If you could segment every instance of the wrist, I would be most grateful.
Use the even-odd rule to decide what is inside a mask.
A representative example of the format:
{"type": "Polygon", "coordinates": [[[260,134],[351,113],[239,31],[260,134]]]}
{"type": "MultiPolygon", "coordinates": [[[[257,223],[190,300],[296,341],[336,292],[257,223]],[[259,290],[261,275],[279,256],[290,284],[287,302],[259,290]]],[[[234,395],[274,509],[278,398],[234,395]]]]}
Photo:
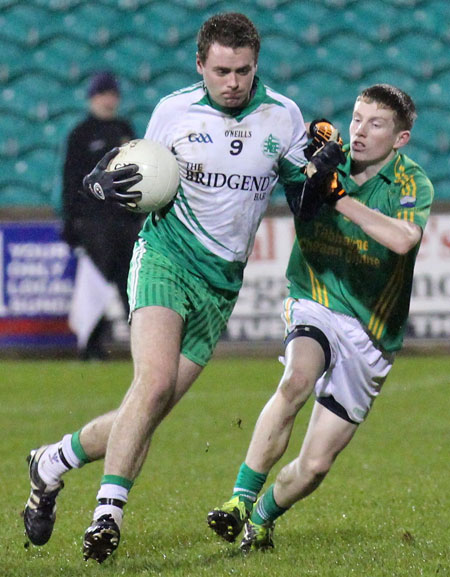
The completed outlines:
{"type": "Polygon", "coordinates": [[[348,195],[346,195],[335,202],[334,207],[339,213],[348,218],[353,219],[349,216],[353,213],[353,207],[356,201],[348,195]]]}
{"type": "Polygon", "coordinates": [[[340,206],[345,206],[346,200],[344,199],[348,199],[348,195],[346,194],[344,194],[344,195],[337,199],[335,203],[335,206],[336,208],[340,206]]]}
{"type": "Polygon", "coordinates": [[[339,179],[337,172],[334,172],[329,178],[327,185],[327,190],[325,194],[325,202],[330,205],[335,206],[337,202],[344,198],[347,194],[339,179]]]}

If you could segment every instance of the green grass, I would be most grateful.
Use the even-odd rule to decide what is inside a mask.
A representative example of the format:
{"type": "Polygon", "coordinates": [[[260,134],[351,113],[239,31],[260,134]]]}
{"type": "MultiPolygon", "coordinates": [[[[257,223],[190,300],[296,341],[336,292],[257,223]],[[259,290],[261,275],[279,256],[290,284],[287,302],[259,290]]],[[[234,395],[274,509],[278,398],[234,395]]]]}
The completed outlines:
{"type": "MultiPolygon", "coordinates": [[[[77,362],[2,362],[0,421],[2,425],[1,468],[2,506],[0,516],[0,575],[7,577],[141,576],[146,575],[182,576],[319,577],[450,576],[449,546],[450,542],[449,387],[450,358],[442,357],[399,357],[374,409],[319,490],[278,520],[273,553],[241,555],[236,545],[223,544],[208,529],[205,520],[207,511],[229,497],[238,467],[243,460],[256,417],[279,379],[282,370],[277,360],[214,359],[191,391],[156,432],[148,460],[130,496],[123,527],[122,544],[114,556],[104,564],[84,563],[81,554],[82,535],[91,517],[102,469],[99,462],[65,476],[66,486],[58,501],[58,518],[53,537],[47,546],[25,548],[21,512],[29,490],[25,457],[31,447],[56,440],[119,403],[131,378],[131,363],[84,364],[77,362]]],[[[310,402],[299,415],[288,451],[269,479],[297,454],[312,406],[310,402]]]]}

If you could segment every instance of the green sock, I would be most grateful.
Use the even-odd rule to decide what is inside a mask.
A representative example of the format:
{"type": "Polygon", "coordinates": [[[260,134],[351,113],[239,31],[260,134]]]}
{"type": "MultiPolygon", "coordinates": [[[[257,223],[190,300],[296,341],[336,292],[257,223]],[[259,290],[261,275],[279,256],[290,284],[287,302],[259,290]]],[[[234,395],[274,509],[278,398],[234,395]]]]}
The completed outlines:
{"type": "Polygon", "coordinates": [[[74,433],[71,438],[71,447],[75,455],[83,465],[90,462],[89,458],[86,454],[82,446],[80,441],[80,437],[81,429],[74,433]]]}
{"type": "Polygon", "coordinates": [[[120,476],[114,475],[103,475],[101,481],[101,485],[116,485],[130,491],[134,483],[134,481],[128,479],[120,476]]]}
{"type": "Polygon", "coordinates": [[[253,470],[244,463],[241,466],[238,474],[233,492],[233,497],[238,496],[240,500],[244,502],[247,510],[251,511],[259,493],[265,482],[267,477],[267,473],[259,473],[253,470]]]}
{"type": "Polygon", "coordinates": [[[274,484],[272,484],[259,500],[251,515],[251,521],[260,525],[269,521],[273,521],[286,512],[288,509],[283,508],[278,506],[273,496],[274,484]]]}

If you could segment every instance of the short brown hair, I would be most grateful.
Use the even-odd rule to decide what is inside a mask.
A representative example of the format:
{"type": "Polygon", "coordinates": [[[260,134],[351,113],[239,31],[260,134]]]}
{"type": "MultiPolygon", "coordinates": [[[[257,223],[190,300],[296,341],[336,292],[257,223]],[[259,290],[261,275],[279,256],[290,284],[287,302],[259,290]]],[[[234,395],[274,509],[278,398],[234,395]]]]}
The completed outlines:
{"type": "Polygon", "coordinates": [[[386,84],[376,84],[363,90],[356,99],[363,100],[370,103],[375,102],[382,106],[380,107],[391,109],[394,113],[394,123],[399,130],[411,130],[412,127],[417,117],[416,109],[412,98],[406,93],[400,89],[392,85],[386,84]]]}
{"type": "Polygon", "coordinates": [[[197,38],[197,46],[199,61],[205,64],[210,47],[213,43],[217,43],[223,46],[235,48],[249,47],[253,49],[255,57],[255,62],[257,62],[260,48],[260,36],[255,26],[244,14],[232,12],[227,13],[221,13],[213,16],[206,21],[200,29],[197,38]]]}

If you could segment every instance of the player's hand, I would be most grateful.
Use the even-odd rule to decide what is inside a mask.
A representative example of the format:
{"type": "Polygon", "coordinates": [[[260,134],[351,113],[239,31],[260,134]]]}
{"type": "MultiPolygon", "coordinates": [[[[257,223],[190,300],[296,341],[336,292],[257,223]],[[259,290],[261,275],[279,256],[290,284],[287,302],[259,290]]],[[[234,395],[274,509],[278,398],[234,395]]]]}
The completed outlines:
{"type": "Polygon", "coordinates": [[[340,198],[345,195],[345,191],[340,185],[337,175],[336,169],[338,165],[344,163],[346,159],[340,145],[336,141],[326,143],[319,151],[317,151],[313,156],[307,166],[306,171],[307,178],[301,187],[295,186],[285,186],[285,190],[288,203],[294,215],[302,221],[309,221],[315,217],[324,203],[334,204],[340,198]]]}
{"type": "Polygon", "coordinates": [[[119,148],[113,148],[111,151],[107,152],[90,173],[83,178],[83,189],[86,194],[91,197],[101,201],[114,201],[125,206],[129,203],[135,203],[141,199],[141,193],[137,191],[128,191],[129,188],[142,180],[142,175],[138,172],[139,168],[136,164],[131,164],[124,167],[109,171],[107,168],[110,162],[119,152],[119,148]]]}
{"type": "Polygon", "coordinates": [[[340,199],[347,195],[345,190],[339,180],[338,174],[336,171],[329,176],[323,192],[325,202],[330,205],[334,205],[340,199]]]}
{"type": "Polygon", "coordinates": [[[305,150],[305,156],[309,161],[314,153],[321,149],[328,141],[336,141],[341,146],[344,144],[337,129],[331,122],[324,118],[321,119],[316,119],[311,122],[309,126],[309,133],[311,140],[305,150]]]}
{"type": "Polygon", "coordinates": [[[306,174],[309,179],[313,179],[317,183],[321,183],[325,181],[330,174],[334,173],[338,165],[345,163],[346,159],[341,147],[336,141],[329,141],[320,149],[314,153],[306,167],[306,174]]]}

